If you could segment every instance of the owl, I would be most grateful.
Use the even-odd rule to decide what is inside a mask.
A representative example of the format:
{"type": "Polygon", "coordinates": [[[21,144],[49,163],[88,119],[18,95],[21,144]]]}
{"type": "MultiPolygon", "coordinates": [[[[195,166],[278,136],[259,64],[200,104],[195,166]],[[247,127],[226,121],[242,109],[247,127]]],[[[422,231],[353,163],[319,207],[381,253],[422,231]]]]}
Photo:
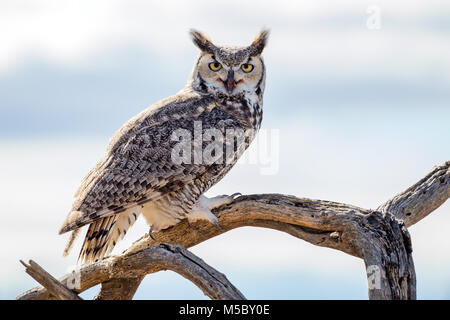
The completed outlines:
{"type": "Polygon", "coordinates": [[[192,72],[184,88],[176,94],[152,105],[125,123],[113,136],[103,157],[87,175],[76,193],[72,208],[60,230],[60,234],[72,231],[63,255],[67,255],[82,227],[88,225],[87,230],[79,257],[79,262],[87,263],[101,259],[110,252],[142,213],[150,228],[149,233],[152,238],[154,233],[172,226],[185,219],[190,223],[200,220],[206,220],[218,225],[217,219],[211,210],[217,207],[231,202],[238,194],[220,196],[208,198],[203,194],[229,171],[254,138],[261,125],[263,100],[265,86],[266,70],[262,55],[268,39],[268,30],[262,30],[248,47],[216,46],[207,36],[197,30],[191,30],[190,34],[194,43],[200,51],[192,72]]]}

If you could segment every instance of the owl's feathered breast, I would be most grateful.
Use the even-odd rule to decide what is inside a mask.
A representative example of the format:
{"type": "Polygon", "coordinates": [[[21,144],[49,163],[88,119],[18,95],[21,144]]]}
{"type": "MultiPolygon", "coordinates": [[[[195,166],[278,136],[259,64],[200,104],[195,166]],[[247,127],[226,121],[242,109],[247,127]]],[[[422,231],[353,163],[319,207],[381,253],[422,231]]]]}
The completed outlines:
{"type": "MultiPolygon", "coordinates": [[[[148,108],[127,122],[113,137],[105,155],[86,177],[78,190],[72,211],[80,214],[62,227],[61,232],[66,232],[80,227],[101,217],[120,212],[131,206],[155,199],[181,188],[195,180],[200,180],[209,187],[216,182],[233,166],[237,159],[230,162],[214,163],[179,163],[172,161],[173,149],[176,143],[172,136],[173,132],[179,129],[187,130],[194,139],[196,122],[201,124],[203,133],[209,129],[219,130],[225,137],[227,129],[246,130],[256,125],[259,129],[260,118],[256,120],[256,113],[249,112],[247,102],[221,100],[209,95],[201,95],[191,92],[184,92],[162,101],[148,108]]],[[[245,149],[249,142],[247,138],[245,149]]],[[[202,147],[208,143],[204,141],[202,147]]]]}

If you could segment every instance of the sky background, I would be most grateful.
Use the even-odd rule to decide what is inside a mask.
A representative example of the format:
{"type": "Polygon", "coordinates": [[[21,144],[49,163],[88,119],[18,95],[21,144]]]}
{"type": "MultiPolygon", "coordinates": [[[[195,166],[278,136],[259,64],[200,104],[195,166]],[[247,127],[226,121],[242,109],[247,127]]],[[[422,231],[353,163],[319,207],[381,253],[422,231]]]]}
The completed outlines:
{"type": "MultiPolygon", "coordinates": [[[[11,299],[37,284],[24,271],[18,259],[33,259],[55,276],[61,276],[74,264],[81,244],[81,237],[68,259],[61,256],[67,237],[56,234],[72,205],[73,195],[84,176],[102,155],[111,135],[127,120],[149,105],[180,90],[191,71],[198,52],[189,39],[188,30],[194,28],[204,31],[218,44],[248,45],[262,27],[271,28],[270,41],[264,53],[267,70],[263,130],[279,130],[279,143],[275,149],[279,165],[275,175],[262,175],[263,164],[238,163],[226,177],[209,191],[208,195],[240,193],[280,193],[347,203],[373,209],[419,180],[434,167],[450,159],[450,3],[446,1],[241,1],[28,1],[0,1],[0,213],[3,221],[0,225],[1,260],[0,277],[0,299],[11,299]],[[380,30],[367,28],[368,8],[373,4],[381,10],[380,30]]],[[[237,229],[191,248],[193,252],[224,274],[250,299],[367,299],[367,284],[363,261],[332,249],[317,247],[278,231],[250,227],[237,229]]],[[[450,225],[450,204],[446,203],[411,229],[417,278],[417,294],[420,299],[450,299],[450,243],[445,226],[450,225]]],[[[206,299],[198,288],[177,274],[167,271],[147,276],[136,293],[136,299],[206,299]]],[[[141,218],[114,252],[120,252],[149,230],[141,218]]],[[[87,299],[96,293],[96,288],[81,295],[87,299]]]]}

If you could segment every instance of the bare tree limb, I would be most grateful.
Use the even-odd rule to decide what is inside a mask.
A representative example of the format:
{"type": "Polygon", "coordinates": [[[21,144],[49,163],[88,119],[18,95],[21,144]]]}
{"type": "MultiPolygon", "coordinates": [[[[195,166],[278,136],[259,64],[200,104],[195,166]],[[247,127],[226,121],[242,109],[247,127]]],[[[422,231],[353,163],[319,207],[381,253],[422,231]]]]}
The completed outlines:
{"type": "MultiPolygon", "coordinates": [[[[214,210],[221,228],[203,221],[196,222],[193,230],[185,220],[170,228],[154,234],[155,240],[146,235],[136,242],[120,256],[108,258],[102,261],[83,267],[81,271],[83,281],[80,292],[96,284],[103,283],[99,298],[110,299],[131,298],[144,275],[148,273],[169,269],[179,273],[196,284],[212,299],[236,299],[243,298],[242,294],[228,282],[224,276],[214,271],[210,270],[200,262],[194,263],[197,258],[178,245],[176,250],[184,250],[182,254],[174,254],[171,259],[161,259],[172,250],[170,244],[177,244],[188,248],[228,231],[243,226],[265,227],[285,232],[315,245],[337,249],[364,260],[367,270],[369,299],[416,299],[416,282],[412,251],[411,240],[407,227],[422,219],[446,201],[450,195],[449,171],[450,161],[443,165],[435,168],[426,176],[404,192],[396,196],[375,210],[369,210],[346,204],[321,200],[315,200],[277,194],[253,195],[241,196],[231,203],[214,210]],[[123,283],[131,278],[136,280],[129,285],[123,283]],[[123,295],[115,288],[121,288],[126,291],[123,295]],[[186,259],[191,262],[190,267],[186,268],[186,259]],[[215,286],[214,290],[209,290],[211,284],[215,286]],[[202,273],[202,277],[193,276],[202,273]],[[195,268],[201,264],[200,270],[195,268]]],[[[23,299],[44,299],[50,297],[44,288],[30,290],[17,298],[23,299]]]]}
{"type": "Polygon", "coordinates": [[[283,231],[313,244],[339,250],[363,259],[367,267],[377,271],[381,278],[379,287],[370,287],[369,294],[370,299],[415,299],[415,276],[409,234],[403,223],[392,216],[386,219],[386,214],[376,211],[367,210],[344,204],[320,200],[302,199],[291,196],[272,194],[268,195],[253,195],[240,197],[231,204],[217,209],[215,213],[218,218],[221,229],[204,222],[197,222],[194,227],[198,230],[190,230],[188,223],[181,223],[169,229],[153,234],[157,241],[146,236],[132,246],[127,252],[134,252],[155,244],[159,241],[167,243],[179,243],[186,247],[190,247],[232,229],[245,226],[253,226],[264,227],[283,231]]]}
{"type": "Polygon", "coordinates": [[[42,267],[32,260],[29,261],[29,264],[27,264],[21,260],[20,261],[26,268],[26,272],[33,278],[48,290],[48,292],[58,299],[63,300],[82,300],[78,295],[69,289],[43,269],[42,267]]]}
{"type": "Polygon", "coordinates": [[[431,172],[415,184],[403,192],[397,195],[379,207],[378,210],[382,212],[390,212],[400,219],[404,220],[408,227],[416,223],[441,206],[450,196],[450,160],[442,165],[434,167],[431,172]]]}
{"type": "MultiPolygon", "coordinates": [[[[80,287],[74,290],[79,293],[100,283],[104,284],[96,299],[115,299],[132,298],[138,286],[145,275],[163,270],[170,270],[178,273],[195,284],[211,299],[245,299],[244,295],[230,283],[224,275],[208,265],[201,259],[179,245],[159,244],[137,252],[110,257],[94,263],[82,266],[78,272],[80,279],[80,287]],[[127,295],[121,294],[124,287],[127,295]]],[[[50,294],[47,289],[40,287],[27,291],[16,298],[23,300],[48,299],[50,294]]],[[[68,274],[59,279],[62,284],[74,275],[68,274]]]]}

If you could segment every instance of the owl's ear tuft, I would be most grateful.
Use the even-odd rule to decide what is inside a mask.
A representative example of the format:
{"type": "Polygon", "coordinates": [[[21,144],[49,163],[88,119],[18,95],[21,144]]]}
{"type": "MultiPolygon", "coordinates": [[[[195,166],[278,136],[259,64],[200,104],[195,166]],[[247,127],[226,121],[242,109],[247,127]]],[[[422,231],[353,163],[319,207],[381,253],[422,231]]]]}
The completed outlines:
{"type": "Polygon", "coordinates": [[[267,29],[263,29],[263,30],[259,32],[250,46],[250,55],[253,56],[260,55],[263,51],[267,43],[270,31],[267,29]]]}
{"type": "Polygon", "coordinates": [[[202,51],[213,54],[214,52],[214,47],[215,47],[212,43],[210,38],[204,34],[194,29],[190,29],[190,34],[192,38],[193,43],[202,51]]]}

